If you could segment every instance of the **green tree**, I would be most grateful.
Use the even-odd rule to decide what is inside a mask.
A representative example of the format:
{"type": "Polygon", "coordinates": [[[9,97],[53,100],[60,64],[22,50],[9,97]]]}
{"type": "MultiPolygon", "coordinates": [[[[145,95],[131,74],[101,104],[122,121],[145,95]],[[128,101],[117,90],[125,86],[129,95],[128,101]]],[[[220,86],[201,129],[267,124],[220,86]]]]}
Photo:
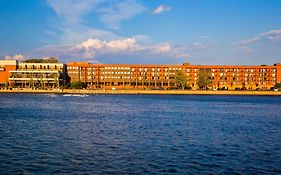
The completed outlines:
{"type": "Polygon", "coordinates": [[[179,88],[180,87],[184,90],[187,86],[188,81],[188,77],[185,75],[184,75],[183,71],[178,71],[176,72],[175,81],[178,86],[179,84],[179,88]]]}
{"type": "Polygon", "coordinates": [[[40,86],[43,87],[44,87],[43,74],[40,76],[40,86]]]}
{"type": "Polygon", "coordinates": [[[33,75],[31,75],[30,82],[30,87],[33,88],[34,88],[34,84],[33,75]]]}
{"type": "Polygon", "coordinates": [[[199,77],[197,83],[198,87],[201,88],[207,88],[211,82],[211,77],[210,79],[211,75],[211,71],[208,69],[200,69],[199,72],[199,77]]]}
{"type": "Polygon", "coordinates": [[[281,83],[277,83],[275,86],[275,88],[281,89],[281,83]]]}
{"type": "Polygon", "coordinates": [[[70,87],[74,89],[81,89],[86,88],[86,83],[85,83],[78,81],[80,82],[74,82],[70,84],[70,87]]]}
{"type": "Polygon", "coordinates": [[[59,63],[59,62],[58,58],[54,57],[52,57],[45,59],[39,58],[35,58],[23,61],[26,63],[59,63]]]}
{"type": "Polygon", "coordinates": [[[55,86],[58,87],[59,85],[59,77],[56,73],[54,76],[55,86]]]}

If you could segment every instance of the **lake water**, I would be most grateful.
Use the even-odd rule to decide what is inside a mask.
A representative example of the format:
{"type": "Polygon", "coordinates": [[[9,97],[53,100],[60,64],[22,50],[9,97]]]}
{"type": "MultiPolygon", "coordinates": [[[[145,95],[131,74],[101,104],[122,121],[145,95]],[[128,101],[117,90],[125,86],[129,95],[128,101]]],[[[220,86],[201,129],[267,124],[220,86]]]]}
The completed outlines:
{"type": "Polygon", "coordinates": [[[281,97],[255,96],[195,96],[189,95],[185,96],[161,95],[98,95],[80,96],[17,94],[0,94],[0,174],[281,174],[281,97]]]}

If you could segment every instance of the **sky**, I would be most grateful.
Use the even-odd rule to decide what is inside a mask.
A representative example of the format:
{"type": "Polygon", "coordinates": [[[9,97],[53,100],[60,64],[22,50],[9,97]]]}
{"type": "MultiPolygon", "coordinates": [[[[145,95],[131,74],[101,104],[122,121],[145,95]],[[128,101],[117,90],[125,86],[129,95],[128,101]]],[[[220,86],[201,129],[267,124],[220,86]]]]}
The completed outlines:
{"type": "Polygon", "coordinates": [[[281,0],[276,0],[0,0],[0,59],[16,59],[21,60],[35,58],[57,57],[64,63],[72,61],[85,61],[95,63],[155,64],[181,64],[185,62],[192,64],[215,65],[256,65],[265,64],[270,65],[281,62],[281,0]]]}

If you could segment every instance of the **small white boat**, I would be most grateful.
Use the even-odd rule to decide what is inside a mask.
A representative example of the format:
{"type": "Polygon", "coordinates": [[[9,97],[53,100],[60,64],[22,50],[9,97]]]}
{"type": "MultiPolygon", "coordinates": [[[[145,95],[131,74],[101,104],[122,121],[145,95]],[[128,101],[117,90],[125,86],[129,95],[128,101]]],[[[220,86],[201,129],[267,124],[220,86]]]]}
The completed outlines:
{"type": "Polygon", "coordinates": [[[89,95],[83,94],[65,94],[62,96],[67,96],[80,97],[87,97],[89,95]]]}
{"type": "Polygon", "coordinates": [[[87,97],[89,95],[83,94],[74,94],[71,96],[82,97],[87,97]]]}

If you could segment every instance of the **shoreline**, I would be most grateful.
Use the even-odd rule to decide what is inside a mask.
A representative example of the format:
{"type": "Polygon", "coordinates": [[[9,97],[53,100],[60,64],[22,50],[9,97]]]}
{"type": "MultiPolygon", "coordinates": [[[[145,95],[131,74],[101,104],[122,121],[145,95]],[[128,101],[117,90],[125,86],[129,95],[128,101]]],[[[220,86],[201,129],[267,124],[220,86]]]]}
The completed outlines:
{"type": "Polygon", "coordinates": [[[115,95],[113,94],[119,95],[117,94],[123,95],[121,94],[128,95],[243,95],[264,96],[281,96],[281,91],[246,91],[219,91],[205,90],[207,91],[202,90],[198,91],[190,90],[92,90],[64,89],[55,89],[53,90],[0,90],[0,94],[3,93],[20,93],[41,94],[104,94],[115,95]]]}

